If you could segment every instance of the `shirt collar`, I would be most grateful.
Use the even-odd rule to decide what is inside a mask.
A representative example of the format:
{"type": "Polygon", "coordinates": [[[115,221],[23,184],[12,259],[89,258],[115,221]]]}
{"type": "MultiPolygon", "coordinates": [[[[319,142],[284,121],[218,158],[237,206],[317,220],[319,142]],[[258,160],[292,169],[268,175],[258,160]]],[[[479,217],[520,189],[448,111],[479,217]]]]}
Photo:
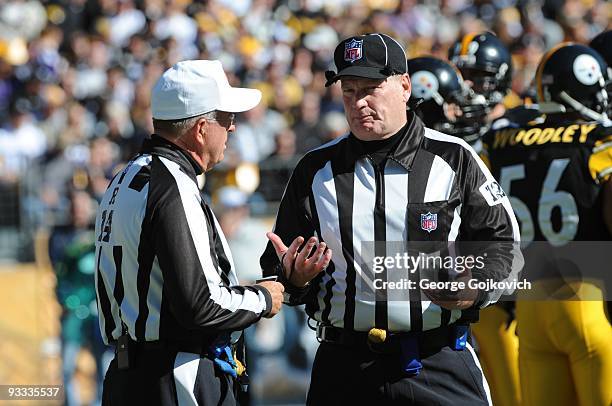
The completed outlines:
{"type": "Polygon", "coordinates": [[[202,174],[204,171],[200,164],[195,161],[189,154],[180,147],[168,140],[156,134],[152,134],[150,138],[145,139],[141,148],[141,153],[153,154],[167,158],[178,164],[185,173],[195,178],[195,176],[202,174]]]}

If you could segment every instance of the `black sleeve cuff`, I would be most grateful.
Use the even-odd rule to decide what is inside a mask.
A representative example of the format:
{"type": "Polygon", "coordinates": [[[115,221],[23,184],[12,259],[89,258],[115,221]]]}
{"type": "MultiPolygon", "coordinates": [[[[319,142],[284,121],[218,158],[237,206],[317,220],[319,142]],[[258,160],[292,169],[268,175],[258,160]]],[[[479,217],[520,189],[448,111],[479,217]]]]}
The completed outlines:
{"type": "Polygon", "coordinates": [[[284,303],[288,305],[293,306],[299,305],[303,303],[303,299],[307,294],[310,290],[311,285],[309,284],[303,287],[297,287],[291,284],[291,282],[286,278],[285,273],[282,266],[280,262],[275,266],[275,272],[278,277],[278,282],[282,283],[285,289],[284,296],[284,303]]]}
{"type": "Polygon", "coordinates": [[[482,308],[482,306],[486,303],[488,299],[488,295],[487,291],[480,289],[479,288],[477,297],[475,300],[474,307],[479,308],[477,309],[482,308]]]}
{"type": "Polygon", "coordinates": [[[268,316],[272,310],[272,298],[270,292],[264,287],[260,285],[253,285],[252,287],[256,290],[263,293],[266,303],[266,307],[264,311],[260,316],[264,317],[268,316]]]}

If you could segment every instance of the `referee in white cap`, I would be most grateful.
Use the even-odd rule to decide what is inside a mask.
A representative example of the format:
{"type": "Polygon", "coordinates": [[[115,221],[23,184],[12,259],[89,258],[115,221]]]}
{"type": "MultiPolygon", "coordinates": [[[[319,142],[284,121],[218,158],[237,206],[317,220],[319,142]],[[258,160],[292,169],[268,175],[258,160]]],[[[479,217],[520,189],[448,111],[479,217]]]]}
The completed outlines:
{"type": "Polygon", "coordinates": [[[258,90],[231,87],[219,61],[194,60],[180,62],[165,71],[152,90],[151,106],[155,134],[145,141],[140,152],[112,181],[101,202],[96,219],[96,285],[102,335],[106,344],[115,346],[116,354],[104,380],[103,405],[235,405],[238,390],[246,384],[244,368],[236,358],[233,346],[243,329],[265,317],[273,317],[281,308],[283,285],[269,281],[250,286],[239,286],[228,245],[214,215],[201,196],[196,177],[222,160],[228,133],[235,129],[234,114],[254,108],[262,97],[258,90]]]}

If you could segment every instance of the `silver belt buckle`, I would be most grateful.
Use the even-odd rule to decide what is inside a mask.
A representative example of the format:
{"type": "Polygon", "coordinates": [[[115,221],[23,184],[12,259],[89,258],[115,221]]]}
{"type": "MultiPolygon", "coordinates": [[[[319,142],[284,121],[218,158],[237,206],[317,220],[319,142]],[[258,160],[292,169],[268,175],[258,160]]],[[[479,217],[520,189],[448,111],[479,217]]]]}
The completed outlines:
{"type": "Polygon", "coordinates": [[[316,333],[317,338],[319,341],[320,342],[326,341],[325,338],[325,334],[326,326],[323,325],[319,323],[317,326],[316,333]]]}

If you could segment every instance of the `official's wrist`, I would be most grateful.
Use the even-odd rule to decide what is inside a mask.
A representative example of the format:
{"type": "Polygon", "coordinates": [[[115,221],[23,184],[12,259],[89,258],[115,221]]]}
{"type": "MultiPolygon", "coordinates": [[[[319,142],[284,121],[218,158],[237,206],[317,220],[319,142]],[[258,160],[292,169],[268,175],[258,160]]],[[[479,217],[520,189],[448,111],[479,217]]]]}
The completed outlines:
{"type": "Polygon", "coordinates": [[[280,261],[280,270],[279,274],[282,275],[281,280],[283,281],[283,285],[287,288],[288,287],[300,290],[301,289],[306,289],[310,286],[310,281],[302,282],[304,281],[295,281],[294,274],[295,269],[293,263],[289,272],[286,271],[284,265],[284,260],[287,253],[285,252],[282,257],[280,261]]]}
{"type": "Polygon", "coordinates": [[[296,293],[298,294],[306,291],[310,288],[311,282],[309,281],[304,284],[295,283],[289,279],[285,277],[281,278],[280,278],[279,282],[283,284],[287,293],[292,294],[296,293]]]}
{"type": "Polygon", "coordinates": [[[305,289],[309,287],[311,283],[311,281],[303,282],[297,282],[297,283],[291,280],[287,280],[287,284],[291,286],[292,288],[297,289],[305,289]]]}

